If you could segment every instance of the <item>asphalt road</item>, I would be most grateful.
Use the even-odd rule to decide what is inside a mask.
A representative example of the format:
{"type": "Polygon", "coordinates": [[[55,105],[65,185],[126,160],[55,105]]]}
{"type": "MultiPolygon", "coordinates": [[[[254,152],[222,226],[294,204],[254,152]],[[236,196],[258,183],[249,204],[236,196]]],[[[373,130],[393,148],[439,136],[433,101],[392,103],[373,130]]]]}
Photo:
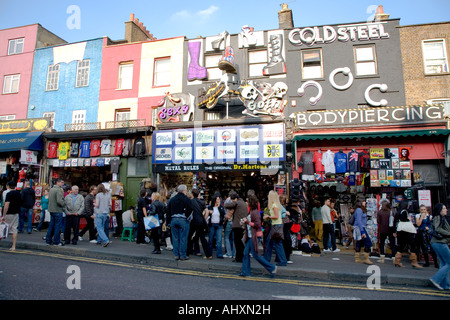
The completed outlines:
{"type": "Polygon", "coordinates": [[[177,300],[175,306],[182,305],[182,300],[201,301],[261,301],[332,300],[338,301],[347,300],[431,300],[448,299],[448,295],[440,295],[439,291],[431,289],[391,286],[382,286],[379,290],[368,289],[365,285],[346,283],[292,280],[279,277],[273,279],[264,276],[242,278],[234,274],[199,272],[119,262],[81,257],[75,257],[37,251],[19,250],[15,253],[11,253],[4,249],[0,251],[0,300],[177,300]]]}

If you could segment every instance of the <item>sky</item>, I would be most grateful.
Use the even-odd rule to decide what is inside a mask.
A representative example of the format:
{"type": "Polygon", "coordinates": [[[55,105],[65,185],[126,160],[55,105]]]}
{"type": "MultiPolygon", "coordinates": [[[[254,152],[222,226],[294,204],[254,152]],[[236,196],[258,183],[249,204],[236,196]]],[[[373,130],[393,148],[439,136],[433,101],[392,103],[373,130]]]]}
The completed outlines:
{"type": "Polygon", "coordinates": [[[167,0],[160,1],[148,0],[45,0],[35,1],[0,0],[0,30],[37,23],[70,43],[108,36],[112,40],[124,39],[125,27],[124,22],[128,21],[132,12],[157,39],[185,36],[189,39],[199,36],[215,36],[225,30],[232,34],[240,33],[242,25],[253,27],[255,31],[278,29],[278,13],[282,3],[286,3],[293,12],[294,26],[298,28],[368,21],[374,13],[377,5],[383,5],[385,13],[389,13],[391,19],[400,18],[400,25],[409,25],[450,21],[450,0],[323,0],[308,1],[302,0],[289,0],[229,1],[167,0]]]}

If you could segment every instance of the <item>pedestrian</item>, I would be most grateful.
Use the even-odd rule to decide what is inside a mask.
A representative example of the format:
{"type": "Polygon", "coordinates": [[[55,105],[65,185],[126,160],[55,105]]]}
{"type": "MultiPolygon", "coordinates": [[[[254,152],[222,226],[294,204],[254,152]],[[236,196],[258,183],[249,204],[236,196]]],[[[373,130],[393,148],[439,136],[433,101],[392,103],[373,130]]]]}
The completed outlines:
{"type": "Polygon", "coordinates": [[[323,239],[323,223],[321,209],[321,205],[319,201],[315,200],[314,202],[314,206],[311,213],[312,219],[314,225],[314,229],[315,237],[317,242],[321,242],[323,239]]]}
{"type": "Polygon", "coordinates": [[[19,221],[18,232],[21,233],[24,231],[24,221],[26,216],[27,222],[27,230],[28,234],[32,234],[33,213],[33,209],[35,202],[35,191],[31,188],[30,181],[25,181],[25,185],[24,189],[20,192],[22,201],[21,208],[21,212],[19,217],[19,221]]]}
{"type": "Polygon", "coordinates": [[[269,262],[264,257],[260,255],[259,248],[259,244],[262,240],[261,217],[258,208],[259,203],[258,198],[254,195],[250,195],[247,200],[247,203],[250,209],[249,215],[241,220],[245,228],[244,237],[245,248],[243,255],[242,269],[239,275],[244,277],[251,276],[251,266],[250,257],[252,256],[257,261],[269,272],[272,278],[276,273],[277,267],[269,262]]]}
{"type": "Polygon", "coordinates": [[[190,223],[189,229],[188,242],[188,255],[193,254],[199,256],[201,256],[199,245],[199,241],[201,242],[206,259],[212,259],[212,251],[209,246],[206,236],[208,227],[205,218],[207,210],[206,205],[204,201],[198,198],[200,193],[199,189],[195,188],[191,190],[192,199],[190,199],[193,212],[192,213],[192,219],[190,223]]]}
{"type": "Polygon", "coordinates": [[[394,234],[395,230],[394,225],[394,217],[390,203],[386,200],[387,201],[382,201],[382,205],[380,209],[377,214],[377,220],[379,240],[380,252],[380,258],[377,262],[381,263],[385,263],[385,242],[387,238],[389,241],[389,246],[391,250],[392,256],[395,256],[396,252],[396,244],[394,234]]]}
{"type": "Polygon", "coordinates": [[[293,223],[291,218],[290,215],[290,211],[286,209],[288,208],[287,203],[287,197],[284,193],[279,196],[280,203],[282,208],[281,211],[283,226],[284,239],[282,240],[283,248],[285,252],[285,256],[288,264],[292,264],[293,262],[290,258],[290,257],[292,253],[292,244],[291,233],[290,231],[293,223]]]}
{"type": "Polygon", "coordinates": [[[171,227],[173,251],[176,260],[185,260],[189,259],[187,256],[187,244],[189,232],[189,223],[192,218],[191,215],[193,210],[191,202],[187,196],[187,186],[182,184],[178,186],[176,195],[169,200],[167,207],[167,222],[171,227]]]}
{"type": "Polygon", "coordinates": [[[435,205],[433,213],[432,226],[435,231],[435,235],[432,236],[431,245],[439,260],[439,269],[436,274],[432,277],[430,279],[434,286],[440,290],[449,290],[450,288],[449,274],[450,268],[450,252],[449,248],[450,238],[450,226],[446,218],[448,213],[447,207],[441,203],[435,205]]]}
{"type": "Polygon", "coordinates": [[[49,195],[49,209],[51,217],[49,227],[45,238],[47,245],[52,245],[59,246],[63,245],[61,242],[61,235],[60,231],[62,227],[64,208],[65,203],[64,200],[64,193],[63,189],[64,181],[62,178],[56,178],[55,183],[50,190],[49,195]]]}
{"type": "MultiPolygon", "coordinates": [[[[224,226],[224,233],[223,237],[225,245],[226,253],[226,254],[222,256],[225,258],[235,258],[235,252],[234,239],[232,229],[233,222],[232,215],[232,210],[225,209],[226,211],[224,226]],[[226,217],[228,216],[229,218],[226,217]]],[[[226,203],[230,203],[231,201],[230,195],[231,191],[228,196],[224,201],[224,208],[226,203]]]]}
{"type": "Polygon", "coordinates": [[[153,254],[161,254],[160,244],[160,240],[162,235],[162,230],[161,226],[163,225],[166,212],[166,206],[162,200],[160,193],[154,191],[151,196],[151,205],[149,214],[156,217],[160,222],[160,226],[155,228],[151,229],[151,239],[153,240],[154,246],[153,254]]]}
{"type": "Polygon", "coordinates": [[[248,216],[248,208],[246,202],[241,198],[239,196],[237,192],[233,191],[230,196],[231,201],[225,204],[225,208],[231,210],[227,213],[226,218],[232,217],[232,229],[234,240],[234,244],[236,249],[234,262],[242,263],[243,256],[245,245],[241,242],[244,234],[244,230],[240,224],[240,220],[248,216]]]}
{"type": "Polygon", "coordinates": [[[329,199],[325,199],[324,204],[321,208],[322,219],[323,223],[323,245],[324,247],[323,252],[331,252],[336,253],[341,251],[336,246],[336,240],[334,230],[333,222],[331,216],[331,199],[327,198],[329,199]],[[329,238],[331,243],[331,249],[329,246],[329,238]]]}
{"type": "Polygon", "coordinates": [[[409,205],[408,200],[402,200],[399,205],[398,212],[398,219],[396,235],[397,235],[397,250],[394,261],[394,265],[397,267],[403,267],[401,261],[403,253],[410,253],[410,257],[411,265],[416,268],[423,268],[417,262],[417,256],[415,252],[415,239],[416,229],[410,219],[410,215],[408,211],[409,205]]]}
{"type": "Polygon", "coordinates": [[[372,244],[371,240],[366,228],[367,226],[367,214],[366,203],[364,200],[363,202],[357,201],[355,207],[355,213],[354,211],[355,218],[353,228],[354,226],[354,235],[353,235],[355,242],[355,263],[364,263],[369,265],[374,264],[370,261],[369,257],[370,251],[371,253],[372,244]],[[362,246],[363,248],[364,246],[363,259],[361,259],[361,251],[362,246]]]}
{"type": "Polygon", "coordinates": [[[216,244],[216,257],[223,260],[222,241],[222,237],[223,227],[225,219],[225,210],[221,203],[221,199],[220,195],[215,195],[212,199],[207,211],[206,220],[208,221],[209,233],[208,243],[211,254],[213,253],[214,240],[216,244]]]}
{"type": "Polygon", "coordinates": [[[80,217],[84,212],[85,203],[84,198],[79,192],[79,187],[75,185],[71,187],[72,192],[64,198],[65,202],[64,211],[66,215],[66,220],[65,225],[64,236],[65,244],[70,244],[70,241],[73,245],[77,245],[79,237],[79,227],[80,217]],[[73,236],[71,240],[71,228],[73,231],[73,236]]]}
{"type": "Polygon", "coordinates": [[[97,243],[101,244],[106,248],[111,242],[109,238],[109,217],[111,205],[111,196],[103,184],[99,184],[97,188],[98,192],[95,198],[94,209],[95,218],[94,221],[98,234],[97,243]]]}
{"type": "Polygon", "coordinates": [[[43,190],[43,194],[41,198],[41,213],[40,220],[38,226],[33,230],[36,231],[41,231],[43,224],[45,221],[45,217],[48,211],[48,207],[49,189],[46,187],[44,187],[43,190]]]}
{"type": "Polygon", "coordinates": [[[139,197],[137,203],[137,222],[138,224],[137,229],[136,244],[146,244],[145,238],[146,234],[146,232],[144,222],[144,217],[147,217],[147,203],[146,199],[147,195],[147,190],[145,189],[141,189],[139,195],[139,197]]]}
{"type": "Polygon", "coordinates": [[[123,211],[122,218],[123,228],[132,228],[133,232],[133,239],[136,239],[137,227],[138,227],[137,220],[135,217],[135,207],[133,206],[129,206],[129,209],[124,212],[123,211]]]}
{"type": "Polygon", "coordinates": [[[265,219],[270,219],[271,223],[271,230],[266,240],[264,258],[270,263],[273,249],[275,249],[277,265],[280,266],[287,266],[287,261],[285,253],[282,242],[284,238],[283,226],[281,214],[282,207],[279,199],[279,195],[273,190],[271,190],[268,195],[268,202],[269,214],[265,214],[263,217],[265,219]]]}
{"type": "Polygon", "coordinates": [[[21,194],[16,188],[16,182],[11,181],[7,184],[9,191],[6,196],[4,204],[3,211],[2,222],[6,222],[9,226],[9,231],[12,235],[12,245],[9,250],[12,251],[16,251],[16,246],[18,235],[18,229],[19,217],[21,210],[21,194]]]}
{"type": "Polygon", "coordinates": [[[168,225],[167,220],[167,203],[170,198],[170,194],[167,189],[165,185],[164,183],[161,195],[162,201],[166,207],[166,211],[164,217],[164,222],[162,227],[162,231],[163,233],[162,238],[164,239],[166,246],[166,250],[173,250],[173,248],[171,238],[171,231],[168,225]]]}
{"type": "Polygon", "coordinates": [[[93,185],[89,188],[89,192],[83,201],[85,202],[84,211],[82,216],[86,221],[86,226],[82,230],[79,235],[79,240],[81,241],[83,240],[83,236],[88,230],[89,234],[89,239],[90,243],[97,243],[96,235],[95,222],[94,224],[95,219],[94,208],[95,201],[95,197],[98,191],[97,186],[93,185]]]}
{"type": "Polygon", "coordinates": [[[348,213],[345,217],[344,221],[345,227],[346,232],[348,236],[347,242],[345,245],[348,250],[349,245],[353,242],[353,247],[355,247],[355,243],[353,237],[353,233],[354,227],[353,229],[354,219],[354,213],[355,209],[353,205],[349,205],[348,209],[348,213]]]}
{"type": "Polygon", "coordinates": [[[418,228],[416,236],[417,241],[416,242],[416,248],[421,251],[424,257],[425,262],[424,267],[429,267],[429,252],[432,255],[435,267],[437,268],[439,267],[436,254],[431,247],[429,232],[431,228],[431,215],[430,215],[427,207],[423,204],[419,206],[419,211],[420,213],[416,215],[416,223],[418,228]]]}

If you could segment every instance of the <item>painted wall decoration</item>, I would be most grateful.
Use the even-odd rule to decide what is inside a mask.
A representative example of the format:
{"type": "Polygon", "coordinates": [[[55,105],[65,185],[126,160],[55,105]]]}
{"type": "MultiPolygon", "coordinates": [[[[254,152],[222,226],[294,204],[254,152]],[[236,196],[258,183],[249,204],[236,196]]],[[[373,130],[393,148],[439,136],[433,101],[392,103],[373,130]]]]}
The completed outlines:
{"type": "Polygon", "coordinates": [[[274,117],[283,117],[283,111],[287,103],[284,97],[287,93],[288,87],[284,82],[276,82],[273,86],[269,83],[258,83],[256,84],[251,81],[241,87],[241,98],[246,108],[243,112],[243,114],[255,117],[262,115],[268,115],[274,117]]]}
{"type": "Polygon", "coordinates": [[[202,43],[199,41],[188,41],[188,49],[190,60],[188,70],[188,81],[199,80],[203,80],[208,78],[207,72],[207,68],[199,65],[199,59],[200,61],[202,43]]]}
{"type": "Polygon", "coordinates": [[[269,51],[269,57],[270,59],[267,65],[263,67],[263,75],[267,76],[279,74],[286,74],[286,63],[283,56],[283,34],[279,33],[274,34],[268,34],[269,39],[269,43],[268,47],[269,51]]]}
{"type": "Polygon", "coordinates": [[[329,80],[330,83],[333,87],[334,88],[338,90],[347,90],[353,83],[354,78],[350,68],[346,67],[342,68],[338,68],[334,70],[330,73],[329,80]],[[337,73],[341,73],[348,77],[348,80],[346,84],[342,85],[337,85],[335,81],[335,76],[337,73]]]}
{"type": "Polygon", "coordinates": [[[169,94],[171,93],[167,92],[165,97],[158,103],[158,105],[153,107],[156,111],[156,118],[158,123],[179,122],[190,121],[193,117],[195,103],[194,102],[194,98],[191,94],[181,93],[169,94]]]}
{"type": "Polygon", "coordinates": [[[387,106],[388,102],[386,99],[382,99],[378,102],[374,101],[375,100],[371,99],[369,94],[372,89],[378,89],[383,93],[387,91],[388,87],[386,84],[373,84],[367,87],[364,95],[366,102],[370,105],[375,107],[379,107],[379,106],[383,107],[387,106]]]}
{"type": "Polygon", "coordinates": [[[297,94],[301,97],[305,94],[305,89],[308,87],[312,86],[316,88],[317,88],[318,92],[316,96],[310,98],[309,100],[309,104],[312,105],[316,105],[318,101],[322,98],[323,93],[322,86],[316,81],[312,80],[304,82],[301,87],[297,90],[297,94]]]}

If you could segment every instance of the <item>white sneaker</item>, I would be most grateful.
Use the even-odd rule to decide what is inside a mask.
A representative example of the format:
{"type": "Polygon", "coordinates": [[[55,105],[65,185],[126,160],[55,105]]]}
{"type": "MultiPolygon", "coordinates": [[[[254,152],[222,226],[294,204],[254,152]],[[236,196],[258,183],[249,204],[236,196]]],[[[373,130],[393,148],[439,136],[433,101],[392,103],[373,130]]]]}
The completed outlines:
{"type": "Polygon", "coordinates": [[[288,259],[287,264],[293,264],[293,261],[289,260],[288,259]]]}
{"type": "Polygon", "coordinates": [[[332,252],[331,251],[330,249],[323,249],[323,252],[328,253],[332,252]]]}
{"type": "Polygon", "coordinates": [[[336,253],[340,252],[340,249],[337,248],[331,252],[336,253]]]}
{"type": "Polygon", "coordinates": [[[79,241],[83,241],[83,240],[82,236],[79,236],[78,239],[79,241]]]}
{"type": "Polygon", "coordinates": [[[90,243],[95,244],[97,243],[97,240],[91,240],[90,243]]]}

